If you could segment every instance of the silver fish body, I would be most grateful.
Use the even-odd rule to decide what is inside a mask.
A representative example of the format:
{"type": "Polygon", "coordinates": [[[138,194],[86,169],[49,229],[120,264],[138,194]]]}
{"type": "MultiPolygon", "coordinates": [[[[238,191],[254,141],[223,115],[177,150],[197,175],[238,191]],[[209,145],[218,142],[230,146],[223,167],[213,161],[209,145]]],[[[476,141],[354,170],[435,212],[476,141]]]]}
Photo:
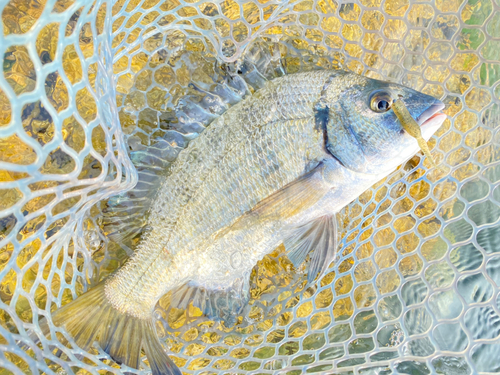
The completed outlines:
{"type": "MultiPolygon", "coordinates": [[[[399,160],[404,146],[403,142],[394,142],[387,147],[391,151],[396,150],[389,160],[382,160],[379,164],[389,164],[389,168],[379,168],[373,174],[346,167],[327,148],[325,142],[325,126],[318,117],[322,105],[335,102],[329,109],[329,118],[349,124],[349,115],[365,124],[363,131],[373,138],[383,139],[391,136],[391,130],[384,126],[374,127],[369,119],[360,118],[355,108],[351,114],[337,110],[336,116],[332,116],[332,108],[350,106],[349,97],[342,96],[348,89],[365,87],[377,82],[351,73],[320,71],[286,76],[272,81],[264,88],[232,108],[211,124],[208,129],[182,152],[151,208],[149,223],[151,230],[144,236],[135,255],[107,284],[107,295],[115,307],[134,316],[149,317],[158,299],[167,292],[187,282],[211,288],[219,288],[231,285],[233,281],[248,273],[257,261],[283,241],[283,229],[336,212],[405,160],[399,160]],[[278,217],[217,237],[217,233],[232,224],[261,201],[319,165],[324,166],[317,176],[318,183],[325,186],[327,193],[312,206],[288,218],[278,217]]],[[[343,151],[357,146],[349,145],[349,139],[339,138],[338,142],[343,151]]],[[[420,104],[420,108],[426,108],[430,99],[425,96],[426,102],[420,104]]],[[[414,148],[405,158],[409,157],[418,150],[414,148]]],[[[408,108],[419,107],[414,102],[408,108]]],[[[347,150],[352,155],[358,151],[347,150]]]]}
{"type": "MultiPolygon", "coordinates": [[[[118,322],[124,315],[140,322],[150,322],[155,304],[165,293],[172,291],[174,305],[184,307],[191,300],[211,315],[218,314],[218,307],[207,302],[216,294],[227,297],[227,309],[231,312],[231,300],[244,300],[248,287],[248,275],[257,261],[283,242],[294,264],[302,263],[308,253],[313,253],[309,272],[313,277],[327,268],[333,258],[336,234],[334,214],[418,151],[417,142],[404,131],[390,108],[390,100],[401,97],[411,114],[422,127],[423,138],[429,139],[444,120],[443,115],[435,115],[444,106],[435,99],[399,85],[374,80],[351,73],[339,71],[316,71],[285,76],[269,82],[266,86],[233,107],[217,119],[179,155],[150,209],[149,229],[143,236],[135,254],[118,272],[105,282],[102,303],[110,305],[106,309],[118,322]]],[[[108,348],[108,352],[121,353],[128,350],[108,348]]],[[[152,373],[178,373],[173,370],[157,370],[152,373]]],[[[149,348],[148,358],[155,356],[153,348],[149,348]]],[[[128,356],[122,362],[135,364],[128,356]]]]}
{"type": "MultiPolygon", "coordinates": [[[[316,127],[314,105],[318,101],[329,72],[321,72],[285,77],[278,82],[274,81],[254,95],[236,105],[215,121],[179,155],[171,174],[161,189],[151,209],[149,223],[151,229],[143,239],[135,256],[108,284],[108,294],[119,308],[144,316],[149,315],[157,300],[169,290],[191,279],[208,285],[230,278],[235,272],[239,277],[244,269],[224,268],[231,263],[234,252],[242,253],[242,258],[247,259],[248,252],[255,253],[257,258],[272,250],[269,246],[262,247],[259,242],[268,242],[270,246],[275,246],[276,239],[271,239],[273,233],[267,233],[263,241],[249,241],[254,243],[248,248],[235,247],[235,235],[217,240],[211,239],[216,232],[230,225],[238,218],[266,197],[296,179],[328,156],[323,143],[323,131],[316,127]],[[232,275],[225,277],[227,270],[232,275]]],[[[238,233],[248,241],[248,235],[238,233]]]]}

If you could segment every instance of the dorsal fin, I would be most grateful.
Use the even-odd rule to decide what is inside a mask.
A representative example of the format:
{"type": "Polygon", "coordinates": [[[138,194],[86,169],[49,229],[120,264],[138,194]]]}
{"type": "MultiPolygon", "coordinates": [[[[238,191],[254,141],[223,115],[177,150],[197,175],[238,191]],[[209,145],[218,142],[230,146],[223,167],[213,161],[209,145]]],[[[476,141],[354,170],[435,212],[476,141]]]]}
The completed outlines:
{"type": "Polygon", "coordinates": [[[177,132],[178,136],[177,142],[170,143],[164,139],[158,139],[154,145],[131,153],[131,158],[138,172],[138,182],[134,188],[122,194],[111,197],[103,210],[103,227],[106,234],[111,240],[123,246],[130,246],[130,241],[142,232],[147,223],[148,211],[168,171],[171,161],[175,159],[178,153],[182,148],[186,141],[180,139],[181,135],[177,132]]]}
{"type": "Polygon", "coordinates": [[[213,84],[202,82],[193,82],[189,84],[190,91],[173,107],[159,114],[158,120],[162,128],[169,129],[163,137],[155,139],[149,147],[136,143],[134,151],[130,152],[130,157],[138,172],[138,183],[133,189],[109,199],[103,213],[103,230],[109,238],[123,246],[130,246],[132,240],[142,232],[147,223],[149,210],[160,186],[168,174],[168,169],[179,153],[191,139],[195,138],[216,118],[256,90],[260,88],[269,80],[285,74],[281,67],[279,50],[276,45],[273,51],[255,42],[245,53],[238,62],[219,64],[216,60],[214,69],[213,84]]]}

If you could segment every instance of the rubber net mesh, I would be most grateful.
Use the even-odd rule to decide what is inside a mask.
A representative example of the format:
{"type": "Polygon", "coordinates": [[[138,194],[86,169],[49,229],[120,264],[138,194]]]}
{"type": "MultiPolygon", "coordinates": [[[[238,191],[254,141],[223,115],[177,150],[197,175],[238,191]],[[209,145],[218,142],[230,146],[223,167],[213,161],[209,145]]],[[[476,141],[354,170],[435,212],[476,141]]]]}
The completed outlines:
{"type": "Polygon", "coordinates": [[[63,306],[118,268],[130,255],[141,233],[129,236],[122,243],[112,242],[108,227],[112,218],[118,218],[123,231],[144,226],[145,218],[109,210],[108,197],[132,188],[140,176],[140,163],[133,164],[133,155],[163,139],[170,143],[172,161],[184,143],[175,141],[203,130],[209,117],[190,116],[189,103],[199,101],[229,74],[240,74],[241,61],[251,61],[256,74],[245,76],[247,94],[271,77],[309,69],[343,68],[373,77],[396,81],[444,100],[449,118],[429,143],[440,167],[433,169],[419,155],[346,207],[338,216],[343,231],[337,257],[326,275],[308,288],[302,270],[294,270],[281,248],[264,258],[252,271],[250,308],[232,327],[204,318],[197,308],[170,309],[167,296],[156,306],[157,332],[174,361],[188,374],[234,373],[271,374],[329,373],[340,374],[463,374],[500,372],[500,148],[499,116],[500,78],[500,2],[489,0],[361,0],[347,3],[328,0],[237,2],[233,1],[131,0],[108,1],[68,0],[0,0],[1,21],[0,50],[3,62],[0,91],[0,368],[16,374],[61,373],[96,374],[150,371],[145,356],[138,371],[115,364],[98,346],[88,352],[63,342],[64,330],[35,344],[27,332],[39,332],[38,319],[63,306]]]}

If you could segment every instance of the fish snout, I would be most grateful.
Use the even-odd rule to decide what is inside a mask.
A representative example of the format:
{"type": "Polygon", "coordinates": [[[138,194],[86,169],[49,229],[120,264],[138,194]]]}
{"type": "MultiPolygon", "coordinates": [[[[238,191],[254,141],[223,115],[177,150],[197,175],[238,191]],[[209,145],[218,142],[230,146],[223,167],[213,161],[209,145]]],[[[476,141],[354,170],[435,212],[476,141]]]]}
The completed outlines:
{"type": "Polygon", "coordinates": [[[443,102],[437,99],[435,99],[433,103],[419,116],[417,117],[416,121],[421,128],[422,136],[427,142],[440,127],[445,120],[447,116],[441,112],[445,107],[443,102]]]}
{"type": "Polygon", "coordinates": [[[418,116],[416,120],[419,125],[423,126],[425,122],[440,111],[444,109],[445,107],[444,103],[437,99],[435,99],[435,100],[423,113],[418,116]]]}

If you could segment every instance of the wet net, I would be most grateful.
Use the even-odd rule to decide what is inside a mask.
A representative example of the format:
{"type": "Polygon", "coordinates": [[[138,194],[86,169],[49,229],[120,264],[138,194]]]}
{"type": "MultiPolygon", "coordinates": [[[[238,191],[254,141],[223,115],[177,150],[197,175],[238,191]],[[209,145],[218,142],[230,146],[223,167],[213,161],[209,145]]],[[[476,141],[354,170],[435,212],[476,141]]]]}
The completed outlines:
{"type": "Polygon", "coordinates": [[[147,217],[137,208],[149,195],[147,176],[154,164],[160,175],[192,136],[202,132],[214,117],[273,77],[311,69],[340,68],[404,84],[445,101],[448,119],[429,143],[439,168],[429,169],[430,163],[419,154],[337,214],[343,233],[336,260],[316,284],[307,287],[302,268],[295,271],[280,247],[260,262],[251,273],[251,305],[232,327],[206,319],[194,306],[184,310],[170,308],[168,295],[159,302],[156,312],[158,334],[175,363],[187,374],[237,373],[268,374],[463,374],[500,372],[500,107],[500,3],[492,0],[442,0],[415,2],[407,0],[362,0],[344,3],[330,0],[237,2],[233,1],[128,0],[91,2],[84,0],[5,0],[1,2],[0,54],[3,58],[3,73],[0,77],[0,369],[13,374],[64,373],[138,373],[150,371],[145,356],[138,371],[118,366],[97,345],[89,353],[64,339],[65,331],[59,328],[51,338],[42,335],[37,321],[78,296],[122,265],[136,246],[147,217]],[[163,160],[158,164],[152,149],[162,142],[163,160]],[[144,184],[127,193],[139,181],[144,184]],[[34,343],[33,332],[41,339],[34,343]]]}

